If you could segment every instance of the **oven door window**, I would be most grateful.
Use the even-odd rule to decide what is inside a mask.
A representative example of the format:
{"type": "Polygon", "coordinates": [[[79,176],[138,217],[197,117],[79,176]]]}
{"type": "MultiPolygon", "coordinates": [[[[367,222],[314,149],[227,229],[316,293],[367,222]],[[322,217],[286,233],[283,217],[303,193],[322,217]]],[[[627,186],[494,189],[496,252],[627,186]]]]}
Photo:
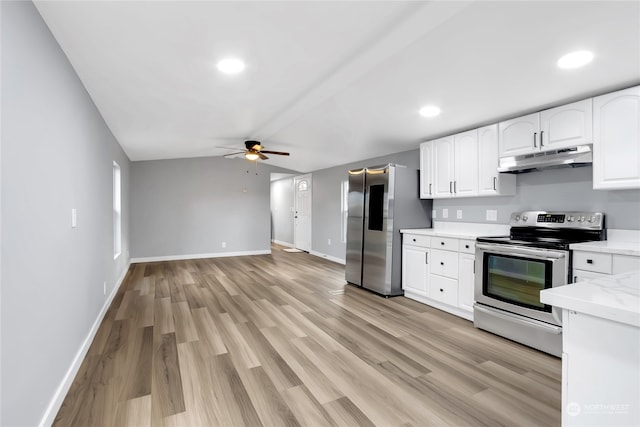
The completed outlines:
{"type": "Polygon", "coordinates": [[[517,305],[541,311],[551,312],[551,306],[544,304],[540,302],[540,291],[552,287],[552,271],[553,265],[552,261],[544,261],[520,257],[485,253],[484,257],[483,294],[492,298],[517,305]]]}

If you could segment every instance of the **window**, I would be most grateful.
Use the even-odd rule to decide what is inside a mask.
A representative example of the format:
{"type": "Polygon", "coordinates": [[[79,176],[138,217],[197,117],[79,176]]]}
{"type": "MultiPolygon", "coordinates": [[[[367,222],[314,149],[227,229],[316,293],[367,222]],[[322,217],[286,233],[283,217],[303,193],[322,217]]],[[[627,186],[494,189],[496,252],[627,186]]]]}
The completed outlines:
{"type": "Polygon", "coordinates": [[[121,170],[119,165],[114,160],[113,165],[113,226],[114,248],[114,260],[121,254],[122,246],[122,226],[121,203],[121,170]]]}
{"type": "Polygon", "coordinates": [[[306,180],[302,180],[298,182],[298,191],[307,191],[308,189],[308,181],[306,180]]]}
{"type": "Polygon", "coordinates": [[[341,236],[342,242],[347,242],[347,233],[348,211],[348,201],[349,185],[348,180],[341,181],[341,236]]]}

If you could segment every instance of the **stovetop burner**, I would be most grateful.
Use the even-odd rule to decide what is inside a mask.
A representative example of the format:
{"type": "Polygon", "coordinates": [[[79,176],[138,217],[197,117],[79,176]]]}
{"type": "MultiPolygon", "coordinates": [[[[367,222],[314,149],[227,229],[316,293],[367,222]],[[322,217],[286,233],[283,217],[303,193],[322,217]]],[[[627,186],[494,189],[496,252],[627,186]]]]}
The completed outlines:
{"type": "Polygon", "coordinates": [[[510,236],[480,237],[476,240],[482,242],[495,243],[509,245],[528,246],[542,248],[568,250],[570,244],[588,241],[606,240],[606,230],[604,224],[604,214],[592,212],[558,212],[536,211],[527,211],[525,212],[515,212],[511,215],[510,224],[510,236]]]}

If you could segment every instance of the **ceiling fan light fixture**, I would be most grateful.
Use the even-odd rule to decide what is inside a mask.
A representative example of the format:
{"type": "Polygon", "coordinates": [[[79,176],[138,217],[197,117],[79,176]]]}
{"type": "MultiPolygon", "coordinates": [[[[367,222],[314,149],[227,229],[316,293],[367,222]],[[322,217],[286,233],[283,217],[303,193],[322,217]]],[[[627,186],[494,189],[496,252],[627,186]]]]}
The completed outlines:
{"type": "Polygon", "coordinates": [[[581,67],[591,62],[594,56],[592,52],[587,51],[583,50],[584,51],[577,51],[569,53],[565,55],[558,59],[557,64],[558,67],[564,69],[572,69],[581,67]]]}
{"type": "Polygon", "coordinates": [[[216,66],[219,71],[225,74],[237,74],[241,72],[245,69],[245,63],[241,60],[237,58],[226,58],[217,62],[216,66]]]}
{"type": "Polygon", "coordinates": [[[246,152],[244,156],[247,160],[253,161],[258,159],[259,157],[259,155],[257,153],[249,151],[250,152],[246,152]]]}

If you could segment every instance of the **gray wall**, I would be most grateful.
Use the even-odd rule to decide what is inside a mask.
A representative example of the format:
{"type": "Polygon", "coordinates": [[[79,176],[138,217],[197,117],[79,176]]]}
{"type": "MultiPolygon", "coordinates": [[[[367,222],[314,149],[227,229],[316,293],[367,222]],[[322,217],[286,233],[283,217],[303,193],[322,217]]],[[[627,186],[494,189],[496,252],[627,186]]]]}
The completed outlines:
{"type": "Polygon", "coordinates": [[[8,426],[37,426],[116,282],[127,267],[130,163],[104,122],[66,58],[31,2],[2,2],[1,24],[2,54],[1,62],[2,144],[1,173],[1,349],[1,424],[8,426]],[[112,160],[121,165],[123,192],[123,253],[117,260],[113,260],[112,203],[112,160]],[[71,229],[71,208],[77,208],[78,228],[71,229]],[[103,295],[103,282],[107,282],[107,295],[103,295]]]}
{"type": "Polygon", "coordinates": [[[269,250],[271,237],[270,200],[270,172],[292,172],[271,166],[266,162],[259,162],[257,171],[254,163],[241,159],[227,159],[219,157],[210,157],[136,162],[132,162],[132,183],[131,258],[161,257],[269,250]],[[222,248],[222,242],[226,242],[226,247],[222,248]]]}
{"type": "Polygon", "coordinates": [[[498,223],[508,223],[510,214],[515,211],[522,210],[580,210],[605,212],[607,228],[628,229],[640,229],[640,190],[618,190],[614,191],[592,190],[592,167],[553,169],[517,175],[517,191],[515,196],[449,199],[434,199],[434,208],[436,212],[436,221],[486,222],[486,209],[498,210],[498,223]],[[449,219],[442,219],[442,208],[449,209],[449,219]],[[457,209],[462,210],[463,218],[459,220],[455,219],[457,209]]]}
{"type": "Polygon", "coordinates": [[[273,181],[271,184],[271,220],[272,232],[271,236],[272,240],[284,243],[294,244],[294,215],[293,211],[294,203],[294,177],[273,181]]]}
{"type": "MultiPolygon", "coordinates": [[[[518,210],[540,210],[544,209],[601,211],[607,215],[607,228],[640,229],[640,190],[628,190],[606,191],[592,189],[592,167],[570,169],[556,169],[517,175],[517,195],[506,197],[486,197],[433,200],[436,213],[435,221],[450,221],[486,223],[486,209],[498,210],[498,223],[507,224],[511,213],[518,210]],[[442,219],[442,208],[448,209],[449,219],[442,219]],[[463,219],[456,219],[456,213],[458,209],[462,210],[463,219]]],[[[354,168],[387,163],[396,163],[419,169],[419,149],[406,152],[367,160],[313,172],[313,207],[312,250],[341,259],[345,258],[345,245],[340,239],[341,224],[340,205],[340,182],[347,178],[347,170],[354,168]],[[328,246],[327,239],[331,239],[332,244],[328,246]]]]}

